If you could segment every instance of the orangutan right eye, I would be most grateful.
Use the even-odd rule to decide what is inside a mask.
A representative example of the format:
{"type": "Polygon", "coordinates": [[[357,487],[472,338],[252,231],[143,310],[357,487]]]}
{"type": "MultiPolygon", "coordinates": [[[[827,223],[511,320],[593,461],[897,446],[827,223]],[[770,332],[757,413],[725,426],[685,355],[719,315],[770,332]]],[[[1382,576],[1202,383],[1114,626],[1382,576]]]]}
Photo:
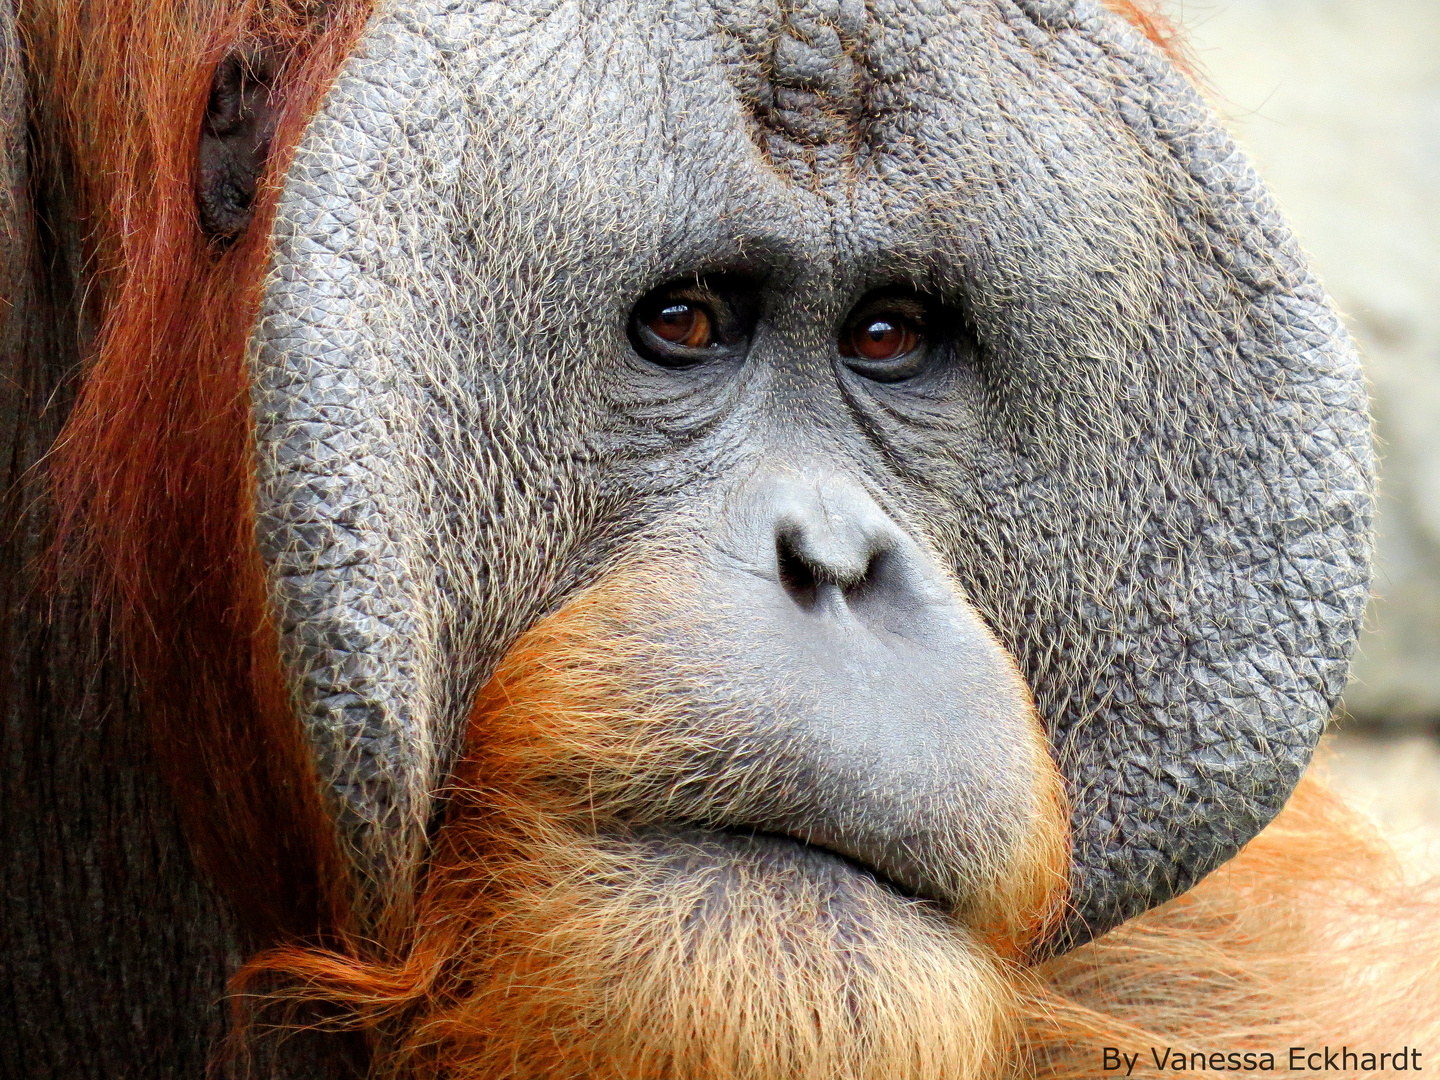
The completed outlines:
{"type": "Polygon", "coordinates": [[[689,279],[663,286],[642,299],[633,311],[630,323],[630,338],[638,354],[655,363],[669,368],[686,368],[717,359],[743,356],[755,324],[754,286],[744,280],[726,275],[713,279],[689,279]]]}
{"type": "Polygon", "coordinates": [[[907,292],[880,294],[862,303],[843,327],[838,337],[837,348],[847,367],[866,378],[885,383],[899,382],[923,372],[932,360],[926,331],[929,312],[933,304],[924,297],[907,292]]]}
{"type": "Polygon", "coordinates": [[[713,342],[711,335],[711,319],[703,308],[691,303],[676,303],[664,307],[647,321],[646,325],[657,337],[670,344],[692,349],[709,347],[713,342]]]}
{"type": "Polygon", "coordinates": [[[921,341],[921,332],[906,316],[888,314],[882,317],[865,320],[863,324],[852,326],[838,344],[842,355],[861,359],[876,363],[892,362],[903,358],[912,352],[921,341]]]}

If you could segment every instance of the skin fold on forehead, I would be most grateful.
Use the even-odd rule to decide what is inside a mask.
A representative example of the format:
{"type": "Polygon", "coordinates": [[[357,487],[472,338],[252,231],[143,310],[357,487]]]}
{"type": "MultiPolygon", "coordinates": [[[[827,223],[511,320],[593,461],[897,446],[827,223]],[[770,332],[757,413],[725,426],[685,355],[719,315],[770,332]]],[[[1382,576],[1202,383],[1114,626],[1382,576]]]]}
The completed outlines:
{"type": "Polygon", "coordinates": [[[941,558],[1027,679],[1072,792],[1074,942],[1184,891],[1272,818],[1302,771],[1342,684],[1368,588],[1371,463],[1364,392],[1352,346],[1264,188],[1191,86],[1130,26],[1092,1],[791,5],[383,4],[299,145],[278,209],[273,270],[252,347],[259,533],[287,670],[335,812],[373,889],[403,891],[461,738],[468,702],[534,613],[554,608],[636,532],[717,490],[715,477],[760,455],[754,408],[638,390],[625,324],[637,299],[674,277],[741,267],[765,281],[768,335],[753,346],[767,409],[797,441],[831,442],[941,558]],[[869,290],[902,281],[960,310],[979,347],[976,376],[949,398],[852,425],[838,391],[801,391],[807,364],[823,369],[835,323],[869,290]]]}

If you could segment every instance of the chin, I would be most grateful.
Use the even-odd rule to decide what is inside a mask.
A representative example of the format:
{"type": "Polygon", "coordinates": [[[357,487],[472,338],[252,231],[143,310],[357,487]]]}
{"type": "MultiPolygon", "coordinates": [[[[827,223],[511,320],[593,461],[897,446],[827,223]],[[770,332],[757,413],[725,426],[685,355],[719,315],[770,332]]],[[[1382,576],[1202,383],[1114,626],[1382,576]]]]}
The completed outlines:
{"type": "Polygon", "coordinates": [[[437,1071],[466,1076],[636,1078],[944,1078],[994,1077],[1008,1033],[1004,1016],[1013,1015],[1015,969],[973,929],[939,903],[912,898],[841,857],[788,838],[713,830],[653,829],[587,835],[552,830],[513,841],[511,865],[497,865],[495,839],[457,830],[449,841],[479,856],[473,864],[456,857],[432,885],[414,957],[426,959],[432,995],[425,1020],[411,1028],[406,1051],[437,1071]]]}

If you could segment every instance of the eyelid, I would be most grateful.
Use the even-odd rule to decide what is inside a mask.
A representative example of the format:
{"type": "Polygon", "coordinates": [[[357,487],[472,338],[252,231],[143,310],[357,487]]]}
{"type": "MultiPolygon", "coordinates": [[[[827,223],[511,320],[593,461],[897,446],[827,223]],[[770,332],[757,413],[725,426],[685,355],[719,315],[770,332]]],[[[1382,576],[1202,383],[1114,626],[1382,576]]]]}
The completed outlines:
{"type": "Polygon", "coordinates": [[[681,300],[695,302],[711,302],[720,298],[720,293],[703,283],[696,284],[677,285],[667,290],[662,294],[666,300],[681,300]]]}
{"type": "Polygon", "coordinates": [[[863,320],[892,315],[899,316],[907,319],[923,330],[927,323],[928,305],[911,297],[882,296],[863,303],[854,310],[845,325],[850,328],[859,325],[863,320]]]}

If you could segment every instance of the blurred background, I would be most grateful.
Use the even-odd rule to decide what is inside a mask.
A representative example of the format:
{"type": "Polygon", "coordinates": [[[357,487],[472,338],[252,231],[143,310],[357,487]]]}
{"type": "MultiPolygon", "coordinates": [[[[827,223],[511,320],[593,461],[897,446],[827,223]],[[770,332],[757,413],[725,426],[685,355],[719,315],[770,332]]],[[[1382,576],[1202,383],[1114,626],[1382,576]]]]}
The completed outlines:
{"type": "Polygon", "coordinates": [[[1381,491],[1376,591],[1333,745],[1332,776],[1386,825],[1440,868],[1440,0],[1163,0],[1166,12],[1184,34],[1207,94],[1268,181],[1345,316],[1365,358],[1381,448],[1381,491]]]}

